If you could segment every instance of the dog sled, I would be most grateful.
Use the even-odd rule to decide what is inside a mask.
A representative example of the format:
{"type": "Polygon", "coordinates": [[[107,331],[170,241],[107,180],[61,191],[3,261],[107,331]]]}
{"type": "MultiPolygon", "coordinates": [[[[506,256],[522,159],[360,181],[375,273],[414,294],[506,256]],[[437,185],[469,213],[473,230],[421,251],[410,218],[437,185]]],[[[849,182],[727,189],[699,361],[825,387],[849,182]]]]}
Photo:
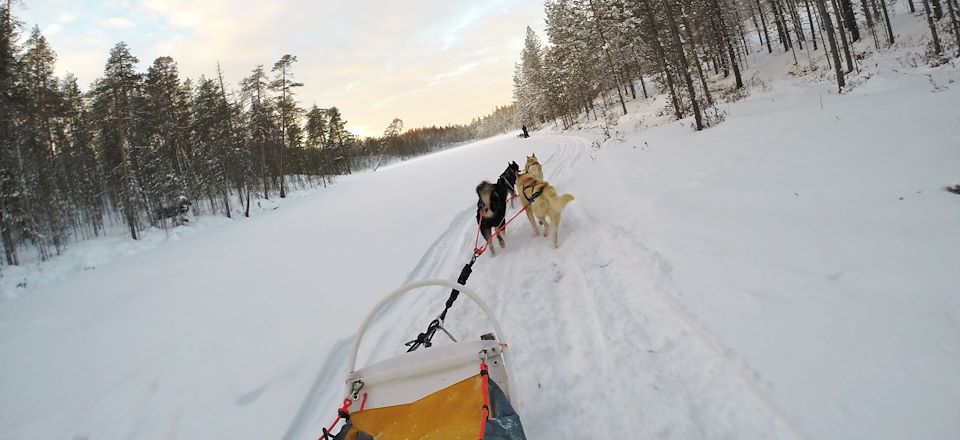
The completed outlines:
{"type": "Polygon", "coordinates": [[[469,264],[461,275],[459,283],[440,279],[415,282],[398,288],[375,305],[361,324],[350,354],[343,401],[333,424],[323,430],[320,440],[371,440],[412,439],[435,440],[471,439],[490,440],[525,440],[523,429],[516,411],[516,391],[506,353],[507,346],[500,326],[490,309],[473,290],[463,285],[469,274],[469,264]],[[443,313],[429,325],[427,330],[408,344],[409,352],[358,368],[357,357],[361,342],[370,324],[386,306],[402,295],[415,289],[435,286],[453,289],[443,313]],[[493,328],[493,333],[484,334],[475,339],[458,341],[443,328],[443,319],[460,292],[478,305],[493,328]],[[449,336],[453,343],[432,346],[431,339],[438,328],[449,336]],[[331,433],[342,420],[341,430],[335,435],[331,433]]]}

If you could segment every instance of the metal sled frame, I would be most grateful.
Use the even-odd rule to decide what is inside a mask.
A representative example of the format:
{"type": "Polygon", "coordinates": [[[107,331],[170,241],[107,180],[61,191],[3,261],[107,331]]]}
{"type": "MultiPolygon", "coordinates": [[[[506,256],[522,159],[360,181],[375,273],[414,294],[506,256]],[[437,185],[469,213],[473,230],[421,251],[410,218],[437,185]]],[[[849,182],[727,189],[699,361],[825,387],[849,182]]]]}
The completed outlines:
{"type": "MultiPolygon", "coordinates": [[[[483,359],[490,364],[489,377],[503,385],[503,390],[515,407],[517,401],[512,380],[512,370],[505,358],[504,332],[490,309],[471,288],[453,281],[442,279],[428,279],[407,284],[398,288],[383,298],[373,307],[360,326],[349,359],[349,373],[346,381],[345,398],[351,400],[350,411],[395,405],[409,402],[429,393],[439,385],[451,384],[477,373],[479,362],[483,359]],[[434,286],[455,289],[478,305],[492,325],[495,333],[495,340],[470,340],[441,345],[406,353],[371,364],[358,370],[356,364],[360,345],[370,324],[386,306],[400,296],[415,289],[434,286]],[[366,390],[378,390],[367,395],[366,390]]],[[[450,293],[444,290],[435,290],[445,295],[450,293]]]]}

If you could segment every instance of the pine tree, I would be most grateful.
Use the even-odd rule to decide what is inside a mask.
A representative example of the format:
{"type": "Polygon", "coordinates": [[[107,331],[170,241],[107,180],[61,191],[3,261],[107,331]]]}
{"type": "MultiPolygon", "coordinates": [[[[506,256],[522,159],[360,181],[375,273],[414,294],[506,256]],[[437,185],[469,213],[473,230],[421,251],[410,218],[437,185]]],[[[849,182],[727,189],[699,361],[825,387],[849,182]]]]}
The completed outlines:
{"type": "Polygon", "coordinates": [[[227,170],[235,139],[229,124],[223,122],[233,119],[229,105],[225,99],[218,81],[201,77],[196,87],[191,128],[192,139],[191,143],[199,153],[201,161],[200,172],[204,177],[205,189],[211,201],[211,209],[215,206],[212,198],[217,197],[222,205],[222,212],[230,218],[229,190],[231,183],[227,170]]]}
{"type": "Polygon", "coordinates": [[[34,27],[24,46],[25,51],[20,60],[24,90],[22,154],[23,162],[22,177],[26,183],[23,197],[25,208],[25,232],[43,260],[50,256],[48,249],[51,244],[60,252],[66,240],[66,221],[63,217],[63,210],[66,205],[56,179],[55,147],[53,143],[54,120],[60,108],[59,85],[53,73],[56,56],[40,32],[38,27],[34,27]]]}
{"type": "Polygon", "coordinates": [[[63,111],[63,122],[58,143],[61,147],[62,173],[68,185],[68,192],[72,204],[77,212],[77,226],[83,233],[88,227],[94,237],[104,232],[104,223],[105,208],[103,201],[105,176],[94,145],[94,124],[75,76],[68,74],[61,82],[61,92],[63,111]]]}
{"type": "Polygon", "coordinates": [[[132,156],[138,176],[139,187],[144,199],[144,208],[152,222],[159,220],[152,212],[182,197],[195,201],[200,194],[199,181],[191,153],[193,145],[190,141],[189,91],[181,82],[176,62],[171,57],[158,57],[144,76],[143,92],[139,100],[138,128],[132,156]]]}
{"type": "Polygon", "coordinates": [[[351,154],[348,149],[349,137],[349,133],[346,132],[345,127],[346,121],[344,121],[338,108],[334,106],[328,109],[326,117],[328,130],[327,139],[327,148],[332,151],[336,151],[335,161],[342,161],[347,174],[352,174],[351,154]]]}
{"type": "Polygon", "coordinates": [[[18,241],[16,232],[21,211],[22,180],[20,176],[22,155],[17,154],[20,147],[20,132],[16,122],[21,104],[18,51],[19,22],[13,17],[9,2],[0,5],[0,236],[4,250],[5,262],[10,265],[17,265],[19,260],[17,251],[18,241]]]}
{"type": "Polygon", "coordinates": [[[299,110],[293,97],[292,88],[304,85],[293,81],[292,64],[298,60],[294,55],[286,54],[274,64],[272,70],[277,76],[270,86],[273,91],[280,93],[281,97],[276,103],[280,114],[281,141],[279,157],[280,191],[280,197],[285,198],[284,150],[290,145],[289,132],[297,129],[296,121],[299,110]]]}
{"type": "Polygon", "coordinates": [[[544,81],[542,63],[543,58],[541,44],[539,39],[531,28],[527,27],[525,42],[521,57],[519,82],[515,78],[515,86],[514,93],[518,106],[519,123],[532,127],[544,122],[544,81]]]}
{"type": "Polygon", "coordinates": [[[377,161],[373,168],[374,172],[378,169],[382,161],[384,154],[389,150],[396,150],[399,145],[399,136],[403,130],[403,121],[399,118],[394,118],[385,130],[383,135],[381,152],[377,161]]]}
{"type": "Polygon", "coordinates": [[[609,49],[609,45],[603,32],[602,18],[598,13],[596,8],[592,0],[588,0],[590,7],[593,11],[593,23],[600,41],[602,45],[602,49],[607,60],[609,70],[608,74],[611,78],[610,85],[616,88],[622,108],[623,114],[627,114],[627,110],[625,104],[623,94],[621,93],[619,81],[617,79],[616,68],[609,49]]]}
{"type": "Polygon", "coordinates": [[[314,104],[311,109],[307,112],[306,117],[305,131],[306,135],[306,145],[310,154],[313,169],[321,176],[324,186],[327,184],[329,171],[329,152],[326,148],[328,130],[325,110],[319,108],[314,104]]]}
{"type": "Polygon", "coordinates": [[[94,112],[99,124],[98,139],[103,148],[107,167],[110,171],[111,197],[122,212],[133,239],[139,239],[138,204],[134,193],[133,178],[128,157],[131,136],[135,121],[133,103],[141,85],[141,76],[134,70],[139,61],[130,51],[126,43],[120,42],[112,48],[104,70],[104,77],[98,81],[94,87],[94,112]]]}
{"type": "Polygon", "coordinates": [[[241,89],[247,105],[246,120],[246,136],[250,151],[259,158],[260,176],[264,198],[269,198],[269,191],[268,150],[274,130],[274,126],[272,118],[272,108],[270,98],[267,94],[268,86],[267,77],[261,64],[252,71],[250,75],[241,82],[241,89]]]}

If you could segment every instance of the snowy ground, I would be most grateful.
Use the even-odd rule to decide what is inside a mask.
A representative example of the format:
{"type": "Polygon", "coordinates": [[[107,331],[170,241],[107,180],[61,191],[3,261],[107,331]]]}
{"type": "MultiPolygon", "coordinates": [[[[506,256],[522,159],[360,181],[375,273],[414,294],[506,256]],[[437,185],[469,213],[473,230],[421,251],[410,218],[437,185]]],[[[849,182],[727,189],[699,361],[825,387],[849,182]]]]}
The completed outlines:
{"type": "MultiPolygon", "coordinates": [[[[0,267],[0,302],[18,299],[41,287],[75,275],[80,272],[96,270],[100,266],[117,259],[134,255],[202,232],[234,221],[245,221],[240,205],[234,205],[233,220],[221,215],[186,215],[188,222],[175,227],[169,220],[165,229],[151,226],[140,232],[140,239],[136,241],[130,240],[127,226],[115,218],[107,217],[106,234],[72,243],[60,255],[56,255],[45,261],[40,261],[39,256],[28,247],[21,250],[21,265],[0,267]]],[[[286,200],[275,197],[271,199],[254,199],[249,214],[254,217],[268,213],[278,208],[286,200]]],[[[313,194],[322,188],[318,186],[290,189],[286,201],[313,194]]],[[[350,181],[354,176],[339,176],[337,182],[350,181]]],[[[331,180],[330,185],[337,184],[331,180]]]]}
{"type": "MultiPolygon", "coordinates": [[[[482,179],[494,179],[509,162],[536,151],[549,181],[578,198],[566,210],[558,250],[533,233],[523,218],[510,227],[505,251],[479,259],[469,283],[492,305],[507,333],[522,418],[530,439],[617,438],[903,438],[948,439],[960,437],[960,233],[960,196],[941,190],[960,179],[960,75],[955,67],[883,69],[880,58],[870,79],[840,97],[829,84],[783,77],[784,58],[753,67],[769,87],[724,108],[730,114],[721,125],[696,134],[687,120],[653,127],[663,102],[635,101],[610,140],[593,146],[596,130],[537,134],[526,140],[503,136],[365,174],[247,221],[231,222],[67,277],[0,306],[0,439],[235,438],[315,438],[321,425],[333,418],[345,371],[347,343],[370,306],[383,294],[407,280],[455,276],[469,257],[475,233],[473,187],[482,179]]],[[[445,293],[412,297],[389,309],[367,336],[361,364],[395,354],[440,310],[445,293]]],[[[461,299],[448,315],[448,329],[468,339],[488,331],[474,306],[461,299]]]]}

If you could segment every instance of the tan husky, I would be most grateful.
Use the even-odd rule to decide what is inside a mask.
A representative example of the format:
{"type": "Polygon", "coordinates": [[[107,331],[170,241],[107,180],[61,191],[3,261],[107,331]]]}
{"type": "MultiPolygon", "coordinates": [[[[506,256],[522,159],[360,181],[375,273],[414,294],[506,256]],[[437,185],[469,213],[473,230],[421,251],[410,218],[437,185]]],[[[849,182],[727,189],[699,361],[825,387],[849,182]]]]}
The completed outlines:
{"type": "Polygon", "coordinates": [[[553,227],[553,239],[555,247],[559,246],[557,233],[561,220],[562,211],[569,202],[574,200],[574,196],[570,194],[559,195],[554,187],[545,181],[536,178],[531,171],[518,175],[517,184],[522,205],[527,207],[526,214],[535,232],[535,236],[539,236],[540,232],[534,217],[544,226],[543,237],[548,236],[551,223],[553,227]]]}
{"type": "Polygon", "coordinates": [[[535,153],[531,156],[527,156],[527,160],[526,162],[524,171],[531,174],[539,180],[543,180],[543,174],[542,167],[540,163],[536,157],[535,153]]]}

